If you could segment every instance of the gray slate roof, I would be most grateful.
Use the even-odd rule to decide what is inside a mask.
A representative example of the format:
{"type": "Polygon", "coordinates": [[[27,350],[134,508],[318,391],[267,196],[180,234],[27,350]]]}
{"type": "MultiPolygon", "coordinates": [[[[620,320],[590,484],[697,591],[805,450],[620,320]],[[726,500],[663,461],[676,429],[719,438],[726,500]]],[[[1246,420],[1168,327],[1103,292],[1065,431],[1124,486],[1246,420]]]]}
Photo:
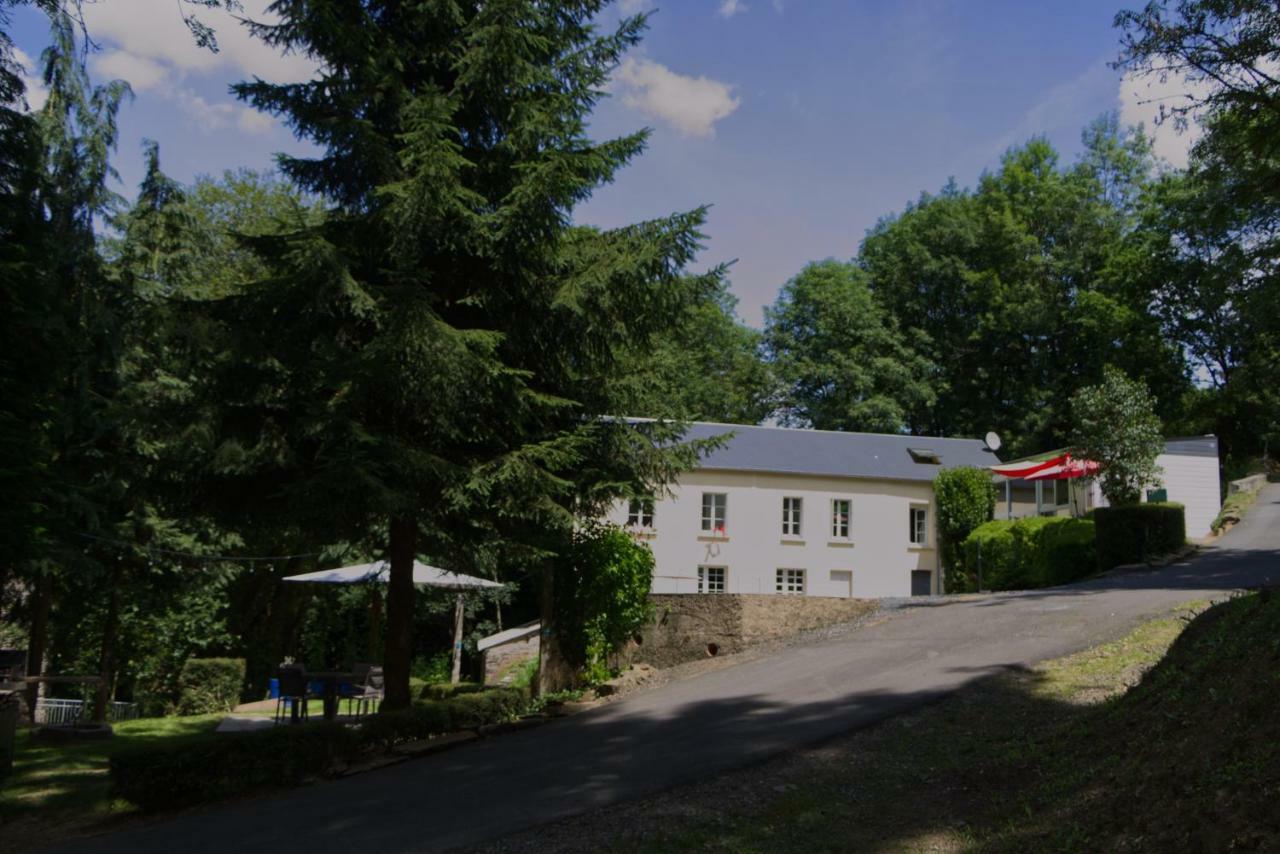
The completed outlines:
{"type": "Polygon", "coordinates": [[[1001,462],[980,440],[941,438],[693,422],[685,435],[686,440],[706,439],[730,433],[734,435],[725,446],[709,453],[698,467],[706,469],[914,481],[931,481],[941,469],[967,465],[986,467],[1001,462]],[[917,463],[907,449],[936,453],[939,464],[917,463]]]}
{"type": "Polygon", "coordinates": [[[1191,437],[1175,437],[1166,439],[1164,453],[1172,455],[1218,457],[1218,441],[1216,436],[1212,435],[1191,437]]]}

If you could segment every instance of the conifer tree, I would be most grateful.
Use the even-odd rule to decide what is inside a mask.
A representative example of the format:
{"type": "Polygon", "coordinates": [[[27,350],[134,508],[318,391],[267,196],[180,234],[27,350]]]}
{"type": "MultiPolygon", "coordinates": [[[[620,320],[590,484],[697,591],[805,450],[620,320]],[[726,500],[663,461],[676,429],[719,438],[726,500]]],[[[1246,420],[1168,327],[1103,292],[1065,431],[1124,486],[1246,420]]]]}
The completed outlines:
{"type": "Polygon", "coordinates": [[[462,570],[482,551],[541,572],[550,617],[549,557],[567,543],[572,526],[627,490],[657,485],[689,460],[689,449],[671,450],[669,427],[602,417],[626,412],[625,386],[612,383],[625,362],[714,288],[722,272],[682,276],[698,246],[702,209],[606,232],[572,224],[572,209],[644,149],[646,132],[595,143],[585,124],[621,55],[641,37],[644,17],[628,17],[609,33],[597,29],[601,0],[547,3],[530,0],[441,0],[427,3],[282,0],[273,7],[281,23],[256,27],[256,34],[274,47],[308,54],[321,68],[315,80],[282,85],[255,80],[234,87],[241,99],[278,116],[322,151],[317,157],[281,157],[287,177],[330,203],[323,224],[253,241],[269,268],[268,276],[222,306],[232,353],[210,396],[216,440],[207,450],[210,497],[225,509],[304,526],[318,537],[355,542],[389,558],[385,708],[407,705],[415,556],[428,554],[462,570]]]}
{"type": "Polygon", "coordinates": [[[94,225],[110,214],[117,199],[107,185],[114,173],[108,160],[116,141],[116,112],[129,87],[120,81],[92,87],[77,48],[75,23],[66,13],[53,10],[51,44],[41,57],[47,99],[39,111],[17,123],[30,140],[21,172],[15,179],[27,195],[14,221],[21,222],[28,241],[21,247],[21,278],[5,282],[15,296],[17,322],[29,324],[24,342],[38,358],[28,360],[29,375],[14,378],[5,364],[5,375],[33,392],[23,400],[26,427],[40,436],[35,452],[40,477],[26,494],[33,511],[26,520],[39,541],[18,567],[30,590],[29,667],[39,668],[44,655],[47,621],[58,578],[76,572],[91,574],[105,569],[94,548],[85,538],[110,527],[121,483],[110,461],[117,436],[107,410],[116,388],[117,328],[115,298],[98,253],[94,225]]]}

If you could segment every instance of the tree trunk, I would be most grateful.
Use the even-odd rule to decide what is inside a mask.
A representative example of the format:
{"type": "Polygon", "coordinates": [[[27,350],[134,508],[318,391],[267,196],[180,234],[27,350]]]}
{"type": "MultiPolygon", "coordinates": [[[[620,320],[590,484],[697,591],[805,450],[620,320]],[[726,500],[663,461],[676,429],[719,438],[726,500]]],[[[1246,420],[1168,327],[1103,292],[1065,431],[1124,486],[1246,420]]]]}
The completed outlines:
{"type": "Polygon", "coordinates": [[[416,524],[412,519],[398,518],[390,522],[389,553],[390,568],[387,589],[387,624],[384,663],[385,697],[381,708],[389,711],[408,708],[411,702],[409,681],[412,650],[412,635],[415,592],[412,576],[416,550],[416,524]]]}
{"type": "Polygon", "coordinates": [[[541,624],[538,676],[536,682],[537,692],[540,696],[571,688],[573,683],[573,672],[565,660],[559,646],[555,630],[554,615],[554,567],[548,566],[543,571],[540,614],[541,624]]]}
{"type": "Polygon", "coordinates": [[[92,720],[96,723],[104,723],[112,691],[115,645],[119,619],[119,570],[112,572],[110,578],[111,587],[107,614],[101,642],[99,673],[101,681],[97,687],[92,720]]]}
{"type": "Polygon", "coordinates": [[[458,684],[460,680],[461,666],[462,644],[465,611],[464,606],[464,599],[462,594],[458,594],[456,598],[453,640],[453,656],[451,678],[451,684],[458,684]]]}
{"type": "Polygon", "coordinates": [[[381,640],[381,631],[383,604],[383,595],[380,584],[370,585],[370,626],[368,644],[368,662],[373,663],[378,662],[378,652],[381,640]]]}
{"type": "MultiPolygon", "coordinates": [[[[49,573],[43,573],[38,577],[32,596],[27,663],[27,675],[36,676],[43,674],[43,664],[47,643],[49,618],[53,597],[53,576],[49,573]]],[[[28,686],[26,695],[28,711],[34,724],[35,718],[35,711],[40,691],[40,683],[33,683],[28,686]]]]}

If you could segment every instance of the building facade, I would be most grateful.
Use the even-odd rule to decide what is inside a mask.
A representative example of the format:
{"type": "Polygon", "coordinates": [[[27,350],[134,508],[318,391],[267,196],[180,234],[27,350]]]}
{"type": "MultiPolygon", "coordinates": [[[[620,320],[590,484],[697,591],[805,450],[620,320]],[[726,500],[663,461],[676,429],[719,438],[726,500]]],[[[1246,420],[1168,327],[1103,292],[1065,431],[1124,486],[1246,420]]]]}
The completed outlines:
{"type": "Polygon", "coordinates": [[[998,460],[980,441],[699,423],[691,426],[688,439],[732,436],[661,496],[618,503],[608,517],[650,545],[656,559],[653,592],[684,594],[740,593],[868,598],[937,594],[940,590],[932,480],[942,468],[963,465],[989,466],[998,460]]]}

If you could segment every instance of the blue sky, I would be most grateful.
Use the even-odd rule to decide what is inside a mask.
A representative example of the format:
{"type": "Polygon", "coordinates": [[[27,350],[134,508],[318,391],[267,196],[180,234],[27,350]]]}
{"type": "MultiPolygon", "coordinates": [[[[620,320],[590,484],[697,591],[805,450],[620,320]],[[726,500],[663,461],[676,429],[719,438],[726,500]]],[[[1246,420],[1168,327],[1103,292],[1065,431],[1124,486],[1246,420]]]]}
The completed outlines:
{"type": "MultiPolygon", "coordinates": [[[[1118,49],[1112,18],[1126,0],[1073,0],[1069,3],[951,0],[619,0],[616,12],[654,10],[648,36],[616,73],[612,94],[594,116],[593,130],[600,138],[646,126],[654,129],[649,151],[576,213],[578,220],[608,227],[706,204],[712,204],[701,265],[737,259],[729,274],[742,318],[755,325],[781,285],[811,259],[853,257],[867,229],[924,191],[937,190],[950,176],[969,186],[1011,146],[1043,133],[1069,158],[1077,153],[1082,125],[1103,112],[1118,109],[1126,122],[1151,121],[1153,90],[1106,67],[1118,49]]],[[[226,93],[228,84],[254,74],[283,82],[312,73],[306,58],[278,56],[249,37],[224,13],[200,13],[217,31],[223,50],[215,56],[194,46],[171,0],[107,0],[86,6],[87,24],[99,47],[89,62],[95,78],[122,77],[133,83],[137,98],[123,109],[118,167],[129,196],[141,175],[141,139],[159,140],[165,170],[180,180],[241,166],[268,168],[275,152],[306,150],[278,122],[238,104],[226,93]]],[[[20,9],[13,22],[16,41],[33,65],[47,39],[47,25],[37,13],[20,9]]],[[[1189,137],[1158,130],[1157,152],[1180,165],[1189,137]]],[[[245,0],[248,15],[262,16],[262,0],[245,0]]]]}

